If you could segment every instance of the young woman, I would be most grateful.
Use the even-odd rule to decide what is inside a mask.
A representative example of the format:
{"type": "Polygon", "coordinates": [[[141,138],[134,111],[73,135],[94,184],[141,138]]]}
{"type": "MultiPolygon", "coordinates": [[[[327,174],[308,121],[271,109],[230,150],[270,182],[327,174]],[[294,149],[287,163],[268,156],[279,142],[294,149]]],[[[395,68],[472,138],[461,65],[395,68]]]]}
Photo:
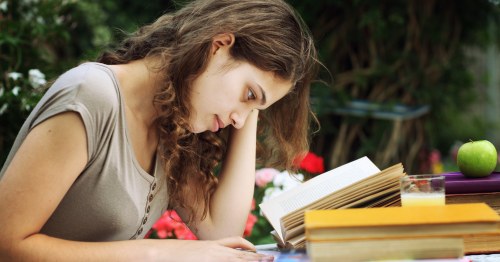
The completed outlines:
{"type": "Polygon", "coordinates": [[[303,23],[291,7],[281,0],[204,0],[192,2],[174,13],[165,15],[127,38],[114,50],[106,52],[95,62],[84,63],[61,75],[49,89],[26,121],[0,174],[0,223],[2,230],[0,241],[0,260],[17,261],[201,261],[230,261],[265,260],[269,257],[240,249],[254,250],[254,245],[241,238],[250,207],[253,191],[257,145],[260,159],[268,166],[292,170],[292,160],[308,149],[308,122],[312,116],[309,105],[309,86],[316,64],[316,55],[312,39],[303,23]],[[144,235],[167,207],[175,209],[201,241],[143,239],[144,235]]]}

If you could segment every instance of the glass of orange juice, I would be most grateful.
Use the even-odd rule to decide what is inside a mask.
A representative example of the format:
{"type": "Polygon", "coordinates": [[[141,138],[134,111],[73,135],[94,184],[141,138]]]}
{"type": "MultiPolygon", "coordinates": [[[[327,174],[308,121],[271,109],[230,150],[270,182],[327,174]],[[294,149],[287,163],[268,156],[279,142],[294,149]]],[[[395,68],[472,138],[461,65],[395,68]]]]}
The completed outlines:
{"type": "Polygon", "coordinates": [[[401,197],[401,205],[404,206],[441,205],[445,205],[445,177],[441,175],[409,175],[403,177],[400,179],[401,197]]]}

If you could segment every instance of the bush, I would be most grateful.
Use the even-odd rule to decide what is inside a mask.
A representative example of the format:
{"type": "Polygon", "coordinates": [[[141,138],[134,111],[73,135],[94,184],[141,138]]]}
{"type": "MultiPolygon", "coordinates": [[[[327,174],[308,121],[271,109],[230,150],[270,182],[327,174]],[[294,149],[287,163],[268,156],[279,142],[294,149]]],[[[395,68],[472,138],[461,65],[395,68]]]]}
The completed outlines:
{"type": "Polygon", "coordinates": [[[97,25],[104,22],[103,12],[95,5],[83,1],[51,0],[40,1],[36,0],[0,0],[0,163],[3,163],[20,127],[43,93],[46,82],[72,66],[78,63],[86,50],[95,49],[97,44],[107,44],[110,40],[109,28],[97,25]]]}
{"type": "MultiPolygon", "coordinates": [[[[313,150],[327,157],[327,167],[334,167],[367,154],[380,167],[387,167],[390,163],[402,162],[409,173],[430,171],[419,170],[419,166],[432,147],[439,146],[441,150],[447,150],[460,134],[464,126],[473,126],[477,133],[485,132],[476,122],[460,123],[458,116],[464,114],[475,101],[477,93],[473,80],[476,76],[470,71],[471,58],[466,52],[469,47],[482,48],[489,44],[499,44],[499,33],[489,34],[490,25],[499,23],[499,8],[498,1],[481,0],[475,1],[457,0],[427,1],[412,0],[406,1],[387,1],[369,0],[347,1],[338,0],[316,1],[288,0],[302,13],[304,19],[311,29],[320,52],[320,58],[331,73],[333,79],[328,86],[318,84],[313,87],[314,102],[323,128],[314,139],[313,150]],[[346,116],[335,113],[335,109],[344,108],[351,100],[364,100],[389,107],[400,104],[410,107],[430,106],[430,113],[422,117],[397,124],[391,121],[369,117],[346,116]]],[[[330,76],[326,73],[323,79],[330,80],[330,76]]]]}

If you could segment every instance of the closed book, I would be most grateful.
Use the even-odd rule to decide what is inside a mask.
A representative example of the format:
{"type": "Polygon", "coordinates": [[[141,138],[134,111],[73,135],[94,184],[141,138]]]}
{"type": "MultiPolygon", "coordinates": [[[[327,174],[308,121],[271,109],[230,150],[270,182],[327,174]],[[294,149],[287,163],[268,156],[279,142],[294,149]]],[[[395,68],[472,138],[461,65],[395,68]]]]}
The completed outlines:
{"type": "Polygon", "coordinates": [[[422,259],[437,259],[454,258],[456,259],[464,257],[464,240],[460,237],[452,237],[438,238],[428,237],[430,238],[382,239],[369,240],[317,241],[307,241],[307,251],[312,262],[348,261],[352,262],[363,261],[395,260],[422,259]]]}
{"type": "Polygon", "coordinates": [[[494,172],[490,175],[486,177],[476,178],[471,178],[465,177],[462,173],[458,172],[451,172],[449,173],[444,173],[445,179],[445,190],[446,194],[456,194],[477,193],[500,192],[500,172],[494,172]]]}
{"type": "Polygon", "coordinates": [[[362,239],[405,237],[452,236],[471,234],[494,232],[498,230],[500,217],[492,208],[483,203],[470,203],[468,204],[457,204],[438,206],[420,206],[373,208],[361,208],[326,210],[310,210],[305,212],[305,219],[306,241],[312,241],[362,239]]]}
{"type": "Polygon", "coordinates": [[[449,204],[474,203],[480,203],[482,202],[487,204],[500,215],[500,192],[490,192],[488,193],[480,193],[458,194],[446,194],[446,203],[449,204]]]}
{"type": "Polygon", "coordinates": [[[487,254],[500,253],[500,229],[493,233],[476,234],[464,235],[464,248],[465,254],[487,254]]]}

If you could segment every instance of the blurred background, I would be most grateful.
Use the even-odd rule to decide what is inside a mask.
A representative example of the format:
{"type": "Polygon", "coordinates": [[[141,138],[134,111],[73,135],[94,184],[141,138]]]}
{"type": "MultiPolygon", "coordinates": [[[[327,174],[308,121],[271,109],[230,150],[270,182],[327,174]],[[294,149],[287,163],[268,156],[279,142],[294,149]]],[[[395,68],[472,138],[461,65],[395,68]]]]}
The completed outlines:
{"type": "MultiPolygon", "coordinates": [[[[312,32],[324,66],[312,90],[311,96],[314,109],[321,123],[321,128],[313,134],[311,151],[325,159],[325,167],[329,169],[367,154],[381,169],[401,161],[408,173],[434,173],[457,170],[454,157],[460,144],[467,141],[487,139],[500,147],[500,84],[498,63],[500,56],[498,49],[500,21],[498,0],[307,0],[287,0],[300,13],[312,32]]],[[[170,1],[95,0],[0,0],[0,164],[4,162],[19,128],[44,91],[43,86],[68,69],[88,60],[95,60],[100,51],[118,41],[125,35],[177,6],[170,1]]]]}

